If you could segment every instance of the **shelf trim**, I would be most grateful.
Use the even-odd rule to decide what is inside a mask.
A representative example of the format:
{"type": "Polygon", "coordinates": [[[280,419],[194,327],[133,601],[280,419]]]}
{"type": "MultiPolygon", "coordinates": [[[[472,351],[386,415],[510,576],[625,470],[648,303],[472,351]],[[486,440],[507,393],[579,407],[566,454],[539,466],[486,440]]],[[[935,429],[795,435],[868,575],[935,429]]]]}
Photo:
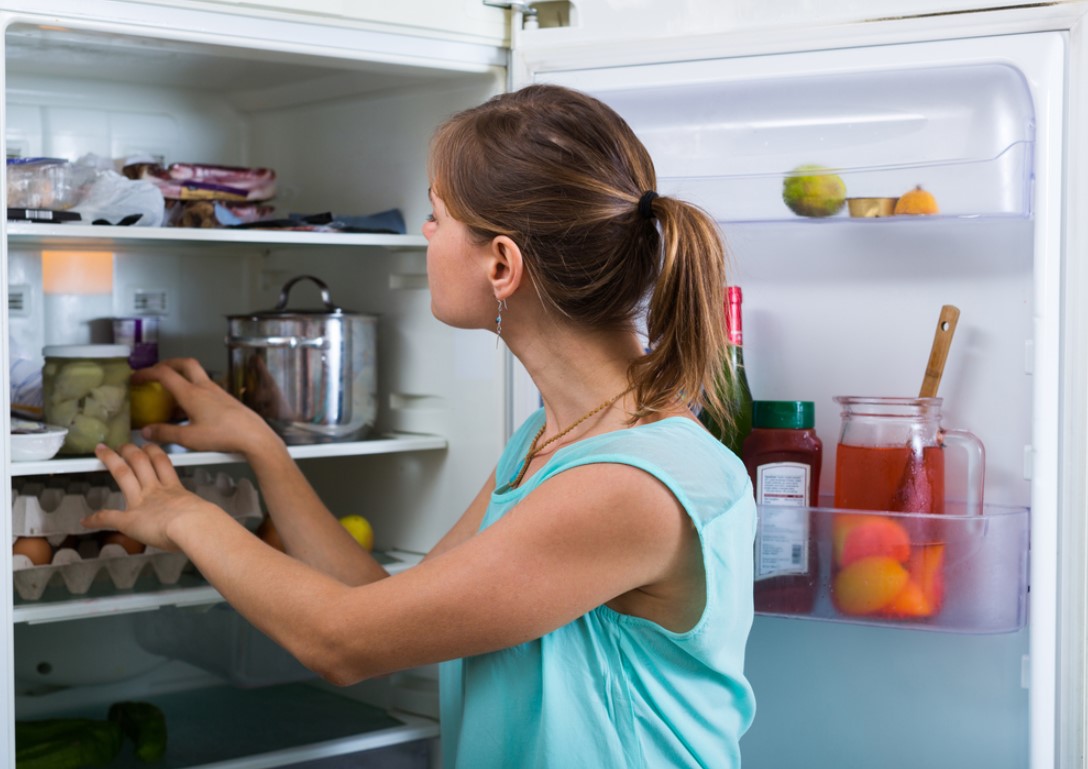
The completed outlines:
{"type": "Polygon", "coordinates": [[[407,235],[368,233],[339,233],[280,230],[150,227],[124,227],[25,223],[7,221],[6,232],[10,243],[33,246],[87,244],[101,245],[155,243],[171,243],[179,245],[208,243],[319,247],[375,247],[412,249],[427,248],[427,239],[421,235],[407,235]]]}
{"type": "MultiPolygon", "coordinates": [[[[448,449],[448,441],[441,436],[394,434],[371,440],[306,445],[288,446],[288,452],[295,460],[306,459],[372,455],[448,449]]],[[[12,477],[22,476],[105,471],[105,466],[95,457],[86,457],[27,462],[9,462],[12,477]]],[[[175,467],[242,463],[247,460],[240,454],[213,452],[181,452],[168,454],[175,467]]]]}
{"type": "MultiPolygon", "coordinates": [[[[70,600],[41,603],[36,602],[14,605],[13,610],[13,623],[40,624],[148,611],[168,606],[179,607],[190,607],[216,604],[226,600],[215,588],[208,584],[198,586],[176,587],[167,586],[160,590],[137,593],[119,592],[115,595],[90,597],[73,596],[70,600]]],[[[390,575],[405,571],[423,560],[423,554],[391,549],[386,554],[398,562],[383,564],[390,575]]]]}

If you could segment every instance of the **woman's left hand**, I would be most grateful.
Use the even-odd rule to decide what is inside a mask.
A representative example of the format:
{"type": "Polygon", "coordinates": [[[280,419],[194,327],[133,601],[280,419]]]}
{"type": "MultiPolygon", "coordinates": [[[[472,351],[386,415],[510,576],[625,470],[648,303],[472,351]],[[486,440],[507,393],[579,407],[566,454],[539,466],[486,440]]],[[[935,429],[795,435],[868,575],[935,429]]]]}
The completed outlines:
{"type": "Polygon", "coordinates": [[[152,444],[141,447],[126,443],[117,453],[105,445],[99,445],[95,452],[114,478],[125,498],[126,507],[125,511],[108,509],[98,511],[83,519],[82,524],[87,528],[117,530],[147,545],[163,550],[178,550],[169,533],[172,524],[182,517],[191,514],[212,511],[222,512],[216,506],[184,488],[169,458],[159,446],[152,444]]]}

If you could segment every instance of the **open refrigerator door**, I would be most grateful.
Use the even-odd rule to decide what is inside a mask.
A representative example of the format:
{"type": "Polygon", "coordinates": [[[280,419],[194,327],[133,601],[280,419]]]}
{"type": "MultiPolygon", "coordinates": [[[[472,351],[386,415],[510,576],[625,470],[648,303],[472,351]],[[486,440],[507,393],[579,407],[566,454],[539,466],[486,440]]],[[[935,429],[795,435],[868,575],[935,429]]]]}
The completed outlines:
{"type": "Polygon", "coordinates": [[[671,38],[657,33],[620,47],[563,31],[564,47],[545,41],[546,31],[523,33],[513,69],[523,82],[550,82],[586,90],[616,108],[646,144],[657,165],[660,192],[693,201],[715,216],[727,241],[730,280],[745,290],[745,369],[756,401],[812,401],[824,450],[821,501],[798,515],[797,544],[819,550],[805,608],[763,602],[748,646],[748,668],[759,704],[755,723],[741,745],[746,766],[1080,766],[1082,641],[1075,604],[1084,559],[1061,544],[1066,536],[1083,537],[1083,494],[1070,488],[1061,468],[1084,463],[1084,430],[1065,421],[1084,412],[1083,351],[1063,346],[1063,336],[1080,327],[1061,274],[1070,268],[1068,173],[1083,181],[1084,163],[1067,171],[1062,158],[1079,156],[1067,122],[1085,109],[1067,81],[1068,61],[1084,55],[1069,39],[1083,10],[1068,9],[1065,16],[994,13],[946,23],[916,21],[671,38]],[[836,467],[844,423],[835,396],[916,396],[939,309],[954,303],[962,312],[941,392],[944,427],[970,429],[985,445],[985,480],[980,515],[965,486],[967,458],[948,448],[941,515],[904,516],[888,506],[853,515],[837,502],[836,467]],[[860,580],[842,543],[859,521],[904,538],[899,548],[880,535],[860,580]],[[814,211],[791,206],[788,178],[807,175],[840,183],[814,211]],[[936,209],[892,212],[921,185],[936,209]],[[850,207],[843,198],[891,200],[883,216],[850,207]],[[1071,684],[1061,684],[1059,669],[1071,672],[1071,684]]]}

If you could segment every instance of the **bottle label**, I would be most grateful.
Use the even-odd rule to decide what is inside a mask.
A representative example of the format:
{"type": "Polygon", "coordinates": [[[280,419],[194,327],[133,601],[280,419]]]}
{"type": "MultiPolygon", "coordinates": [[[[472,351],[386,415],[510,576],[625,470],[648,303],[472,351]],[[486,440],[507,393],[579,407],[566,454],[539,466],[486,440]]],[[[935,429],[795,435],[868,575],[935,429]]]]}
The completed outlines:
{"type": "Polygon", "coordinates": [[[757,466],[755,492],[756,502],[760,507],[760,520],[756,540],[756,580],[808,573],[810,515],[808,510],[811,466],[802,463],[782,462],[757,466]]]}

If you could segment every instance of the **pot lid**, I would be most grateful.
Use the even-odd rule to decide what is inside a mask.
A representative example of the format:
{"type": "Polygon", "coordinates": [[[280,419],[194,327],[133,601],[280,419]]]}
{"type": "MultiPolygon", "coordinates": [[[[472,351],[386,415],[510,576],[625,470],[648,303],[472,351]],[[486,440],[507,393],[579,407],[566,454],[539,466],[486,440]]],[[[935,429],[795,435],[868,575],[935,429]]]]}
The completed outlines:
{"type": "Polygon", "coordinates": [[[300,275],[291,279],[283,286],[276,306],[270,309],[226,316],[230,319],[256,319],[310,317],[340,317],[357,316],[360,314],[352,311],[343,309],[332,302],[328,287],[321,279],[311,275],[300,275]],[[292,287],[304,279],[312,282],[320,289],[323,308],[288,308],[289,294],[292,287]]]}

